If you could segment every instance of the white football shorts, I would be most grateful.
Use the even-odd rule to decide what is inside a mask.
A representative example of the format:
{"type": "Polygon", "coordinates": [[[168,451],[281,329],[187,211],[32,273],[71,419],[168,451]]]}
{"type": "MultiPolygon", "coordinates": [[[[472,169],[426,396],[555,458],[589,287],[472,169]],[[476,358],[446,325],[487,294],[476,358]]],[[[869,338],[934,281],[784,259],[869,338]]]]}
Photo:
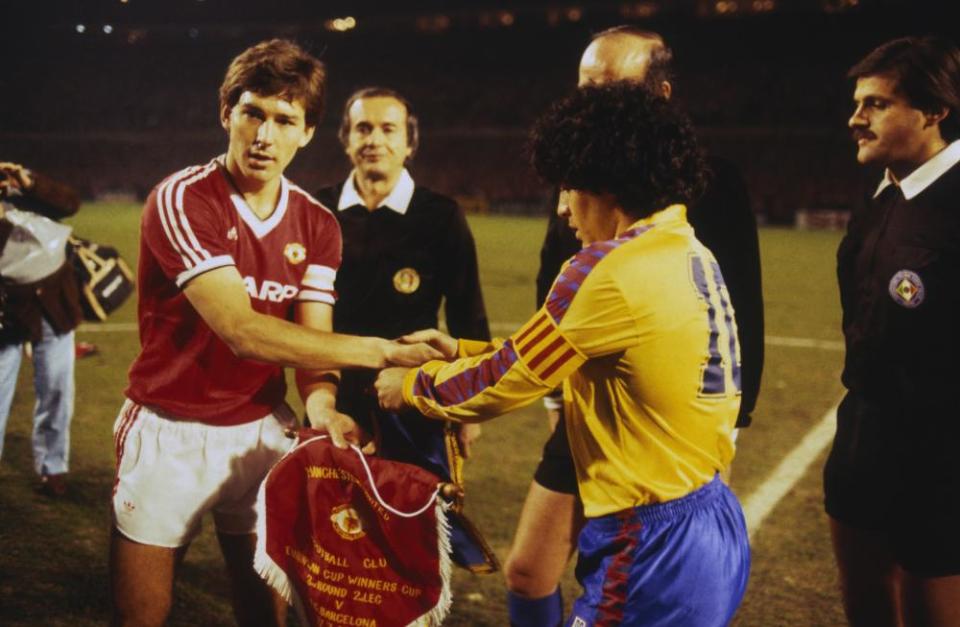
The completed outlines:
{"type": "Polygon", "coordinates": [[[167,418],[162,413],[126,400],[114,425],[116,472],[112,499],[114,524],[123,535],[136,542],[170,548],[185,546],[199,533],[204,513],[212,511],[217,532],[241,535],[254,533],[256,528],[256,499],[260,484],[274,464],[289,450],[294,441],[285,435],[286,428],[296,426],[295,416],[288,406],[282,405],[265,417],[253,422],[232,426],[216,426],[167,418]]]}

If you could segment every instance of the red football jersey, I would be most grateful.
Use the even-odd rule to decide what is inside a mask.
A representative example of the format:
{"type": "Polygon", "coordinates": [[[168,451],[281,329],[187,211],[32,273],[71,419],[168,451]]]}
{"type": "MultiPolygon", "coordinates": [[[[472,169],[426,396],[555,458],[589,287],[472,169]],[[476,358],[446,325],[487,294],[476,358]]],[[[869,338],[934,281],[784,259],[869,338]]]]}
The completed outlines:
{"type": "Polygon", "coordinates": [[[205,165],[190,167],[170,176],[153,189],[145,205],[141,220],[138,311],[141,352],[131,366],[126,396],[138,403],[156,408],[174,417],[217,425],[241,424],[266,416],[285,399],[286,387],[282,367],[239,358],[207,325],[182,292],[182,287],[198,274],[232,264],[242,276],[255,311],[292,321],[296,300],[334,304],[336,296],[333,287],[342,252],[340,229],[334,214],[304,191],[284,178],[277,208],[265,221],[258,218],[231,184],[218,159],[205,165]]]}

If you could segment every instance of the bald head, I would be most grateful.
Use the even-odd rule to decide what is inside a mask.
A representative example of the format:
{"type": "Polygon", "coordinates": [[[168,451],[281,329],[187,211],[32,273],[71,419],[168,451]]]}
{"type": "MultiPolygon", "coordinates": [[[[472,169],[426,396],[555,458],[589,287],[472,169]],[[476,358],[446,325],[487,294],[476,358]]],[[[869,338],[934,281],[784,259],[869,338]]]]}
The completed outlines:
{"type": "MultiPolygon", "coordinates": [[[[652,33],[646,34],[613,31],[601,34],[590,43],[582,55],[579,67],[578,86],[591,85],[598,85],[621,80],[644,82],[654,56],[667,48],[659,36],[652,33]]],[[[664,80],[652,87],[659,90],[663,96],[669,98],[671,90],[670,81],[664,80]]]]}

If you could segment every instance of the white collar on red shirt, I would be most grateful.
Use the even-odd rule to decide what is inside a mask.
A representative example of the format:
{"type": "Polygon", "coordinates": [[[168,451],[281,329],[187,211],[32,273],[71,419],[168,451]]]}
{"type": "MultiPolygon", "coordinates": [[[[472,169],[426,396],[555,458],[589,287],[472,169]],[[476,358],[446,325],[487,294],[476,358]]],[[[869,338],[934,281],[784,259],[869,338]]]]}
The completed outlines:
{"type": "MultiPolygon", "coordinates": [[[[389,194],[381,202],[377,208],[386,207],[402,215],[406,213],[409,207],[414,191],[415,183],[405,167],[401,173],[396,184],[389,194]]],[[[366,205],[356,188],[355,181],[356,170],[352,170],[341,191],[337,207],[341,211],[356,205],[366,205]]]]}
{"type": "Polygon", "coordinates": [[[875,199],[888,186],[892,184],[898,184],[903,194],[905,199],[909,200],[916,196],[929,186],[960,161],[960,140],[955,140],[942,150],[903,179],[898,182],[889,168],[885,170],[884,177],[880,183],[874,195],[875,199]]]}
{"type": "Polygon", "coordinates": [[[290,185],[285,177],[281,177],[281,192],[276,208],[268,218],[262,220],[257,216],[238,192],[231,187],[230,198],[238,213],[243,220],[260,239],[271,231],[279,224],[286,212],[288,205],[290,185]]]}

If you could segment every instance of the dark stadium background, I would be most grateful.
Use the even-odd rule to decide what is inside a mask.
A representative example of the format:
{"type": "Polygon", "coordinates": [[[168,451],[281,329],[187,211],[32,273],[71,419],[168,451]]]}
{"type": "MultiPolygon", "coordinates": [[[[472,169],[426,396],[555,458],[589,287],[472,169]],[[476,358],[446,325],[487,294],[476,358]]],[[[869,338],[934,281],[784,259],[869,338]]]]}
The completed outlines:
{"type": "MultiPolygon", "coordinates": [[[[750,586],[732,627],[835,627],[844,623],[822,500],[821,472],[839,398],[843,349],[835,271],[839,230],[788,228],[801,209],[850,209],[878,176],[858,169],[845,124],[851,109],[846,69],[877,43],[904,34],[942,32],[960,43],[960,24],[949,15],[957,0],[704,0],[608,2],[366,1],[100,0],[3,0],[0,4],[0,160],[19,161],[73,184],[90,200],[70,223],[78,235],[113,245],[135,266],[141,198],[161,178],[186,165],[203,162],[226,149],[226,140],[217,120],[217,88],[229,59],[252,43],[275,35],[293,38],[322,56],[329,67],[329,112],[314,142],[295,161],[290,176],[308,189],[343,177],[348,169],[334,135],[342,102],[353,89],[370,84],[391,85],[411,97],[422,119],[423,145],[412,172],[418,181],[461,198],[476,239],[485,299],[495,334],[512,332],[533,312],[534,276],[546,221],[502,213],[544,214],[548,193],[529,173],[522,150],[526,129],[538,112],[575,83],[577,62],[591,32],[628,21],[663,33],[677,52],[676,98],[691,111],[707,144],[739,164],[748,178],[756,212],[771,225],[760,229],[766,321],[766,357],[763,386],[752,426],[740,434],[731,483],[755,532],[750,586]]],[[[31,438],[32,368],[21,368],[0,466],[0,626],[91,627],[106,624],[110,612],[107,547],[114,468],[112,430],[130,364],[139,349],[134,298],[103,324],[82,324],[77,339],[98,344],[100,352],[78,363],[76,408],[71,431],[71,477],[68,497],[55,501],[34,493],[31,438]]],[[[536,404],[488,424],[467,466],[467,510],[501,558],[505,557],[547,426],[536,404]]],[[[216,537],[208,521],[179,572],[170,627],[233,625],[216,537]]],[[[503,577],[454,572],[451,627],[492,627],[507,624],[503,577]]],[[[579,593],[570,567],[562,582],[567,604],[579,593]]]]}
{"type": "Polygon", "coordinates": [[[24,162],[76,185],[91,199],[114,196],[141,198],[163,176],[187,164],[204,161],[223,150],[225,141],[217,122],[216,89],[229,58],[253,42],[276,36],[292,37],[323,57],[329,69],[328,112],[315,142],[295,160],[290,176],[308,189],[343,177],[347,168],[334,135],[341,105],[350,91],[369,84],[391,85],[407,95],[418,110],[425,137],[413,171],[419,182],[459,197],[470,210],[529,213],[541,209],[545,192],[526,168],[522,147],[526,129],[537,113],[574,83],[578,57],[591,32],[622,22],[636,22],[663,33],[676,52],[676,95],[698,123],[705,143],[740,164],[747,176],[757,214],[770,223],[790,223],[797,209],[847,209],[859,200],[863,186],[845,126],[851,90],[844,71],[871,47],[892,36],[939,31],[955,36],[958,28],[948,17],[950,2],[855,0],[648,0],[628,2],[445,2],[431,0],[385,2],[307,0],[267,2],[220,0],[38,0],[4,3],[0,24],[0,152],[3,159],[24,162]]]}

